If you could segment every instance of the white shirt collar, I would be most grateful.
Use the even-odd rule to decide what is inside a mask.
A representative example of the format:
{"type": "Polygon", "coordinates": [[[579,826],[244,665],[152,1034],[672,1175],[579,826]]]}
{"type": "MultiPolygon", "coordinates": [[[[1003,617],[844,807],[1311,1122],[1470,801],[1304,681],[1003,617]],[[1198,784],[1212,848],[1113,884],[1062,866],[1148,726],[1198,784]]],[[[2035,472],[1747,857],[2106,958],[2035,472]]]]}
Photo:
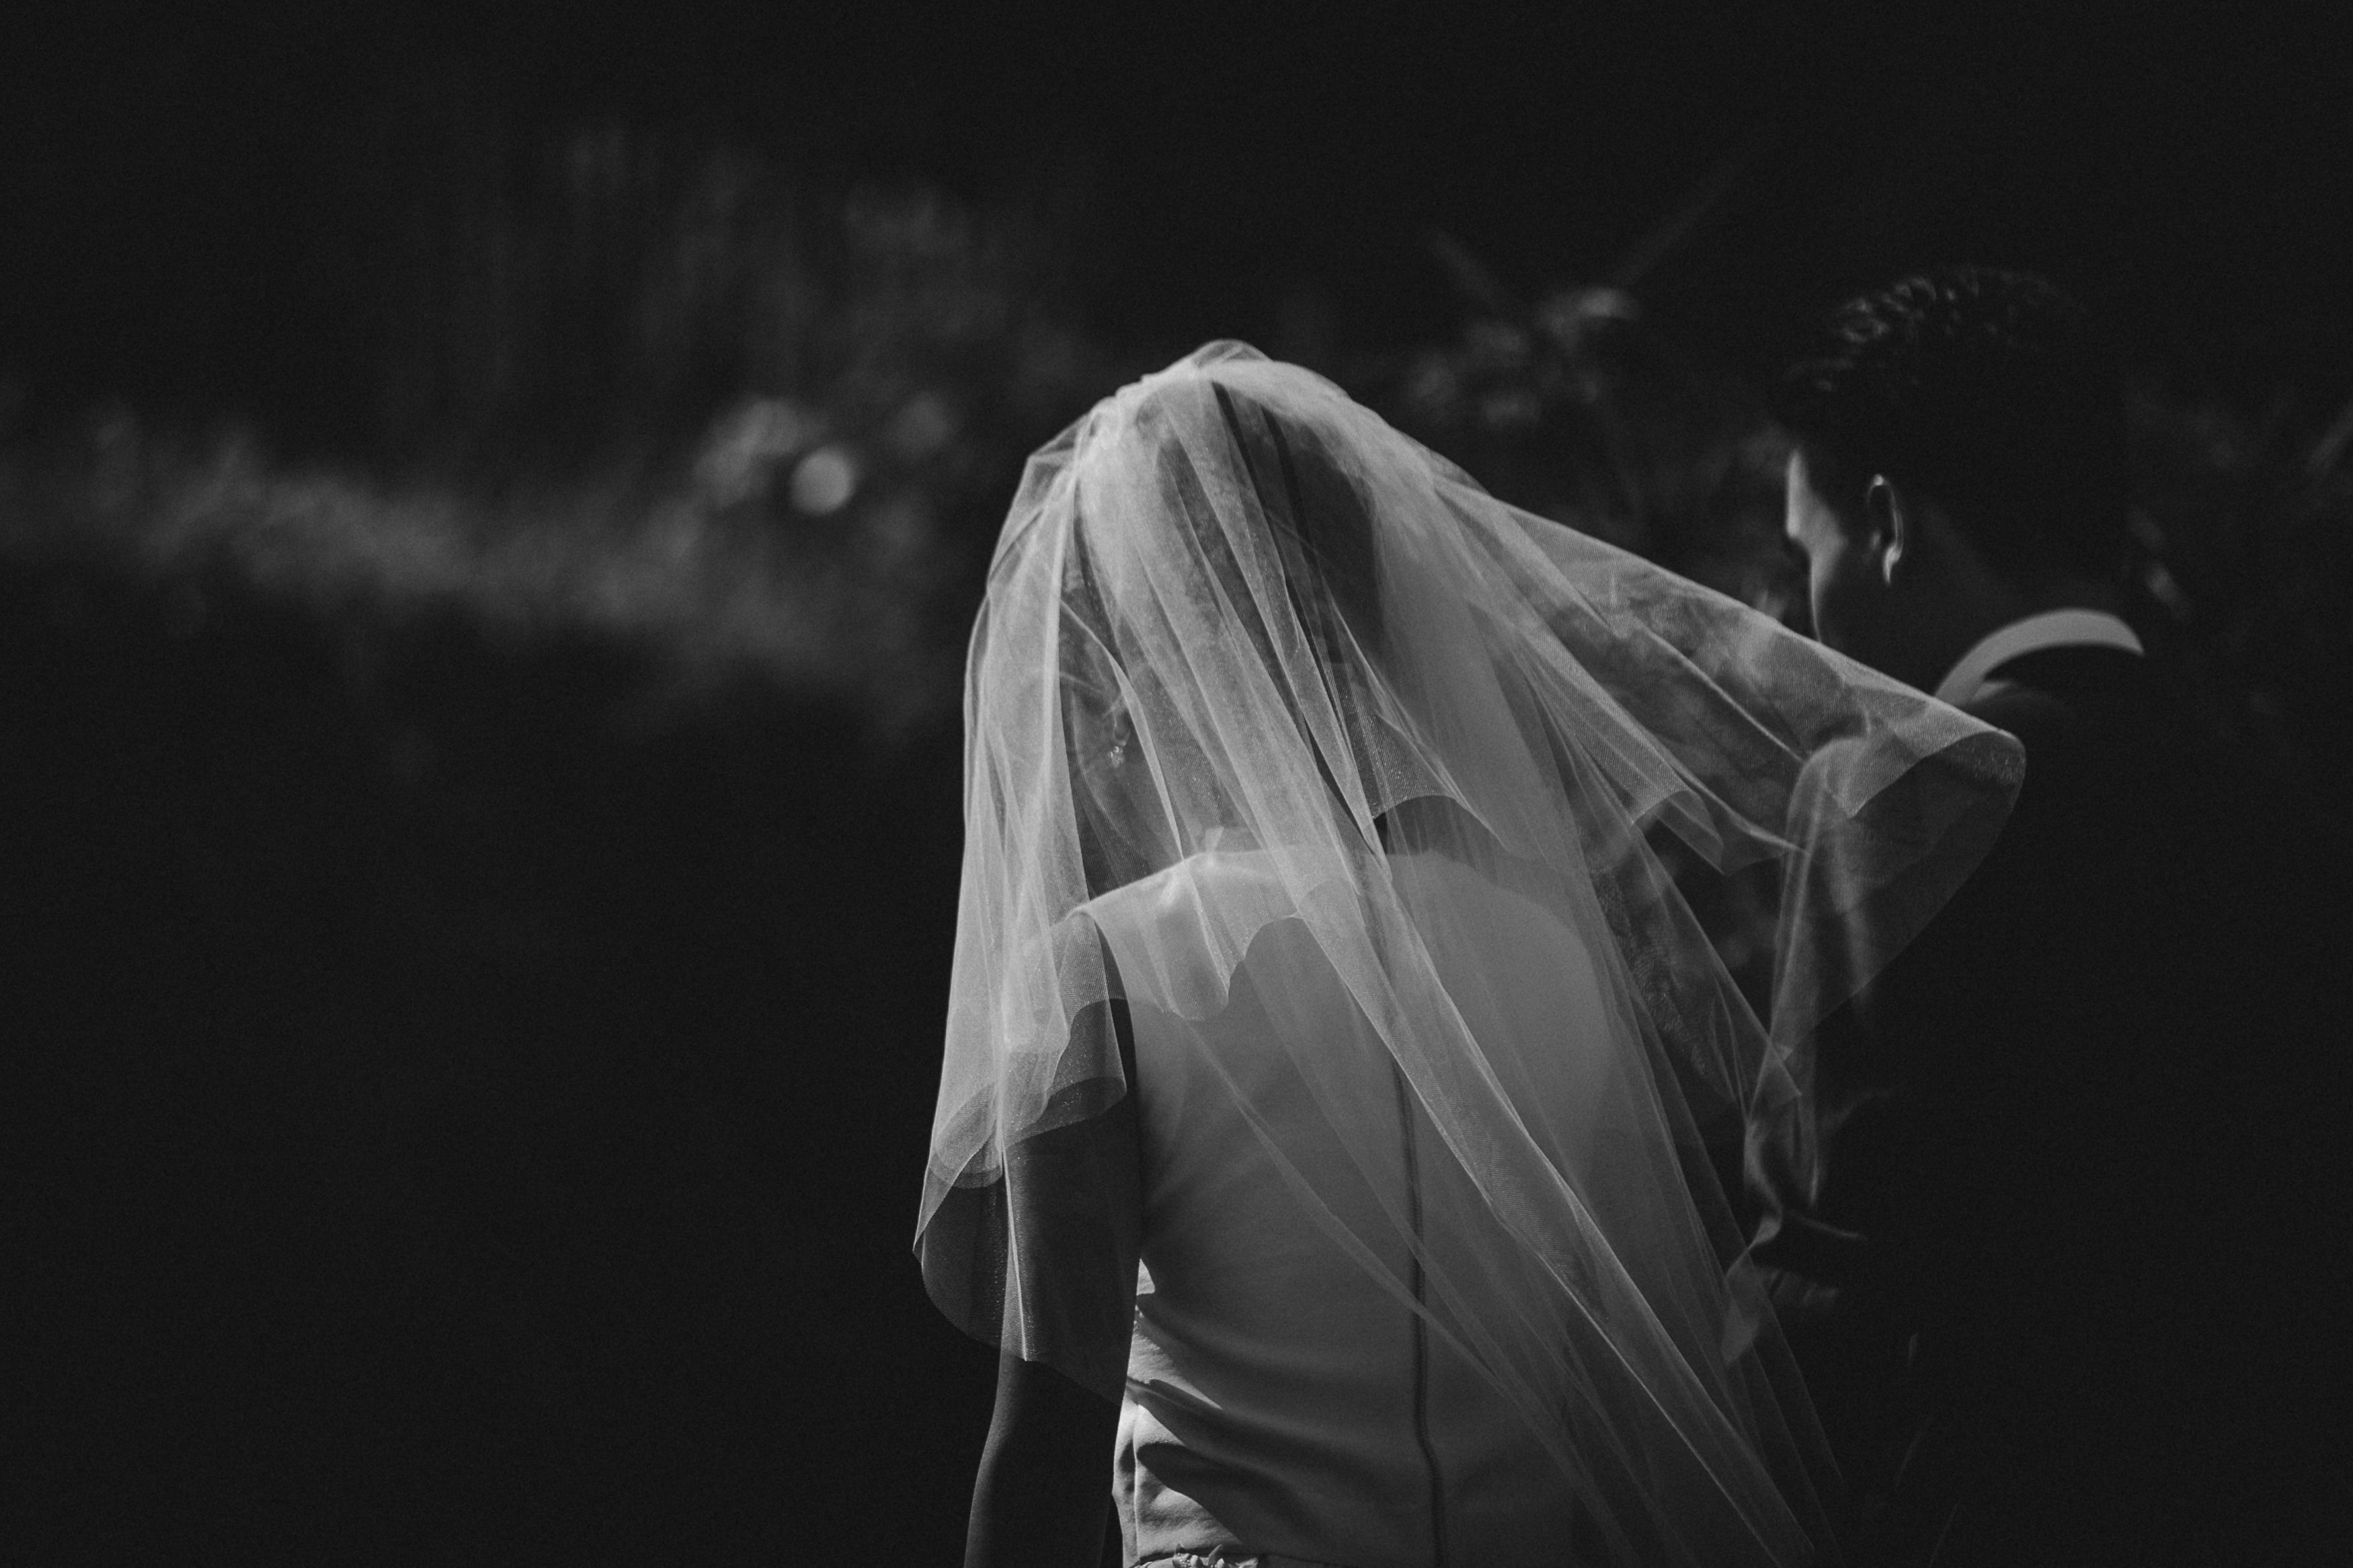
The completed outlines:
{"type": "Polygon", "coordinates": [[[2083,607],[2070,607],[2040,613],[2006,625],[1979,640],[1963,656],[1935,690],[1936,699],[1957,707],[1974,699],[1989,684],[1986,678],[1998,667],[2024,654],[2052,647],[2083,646],[2112,647],[2137,655],[2145,651],[2139,638],[2124,621],[2110,613],[2083,607]]]}

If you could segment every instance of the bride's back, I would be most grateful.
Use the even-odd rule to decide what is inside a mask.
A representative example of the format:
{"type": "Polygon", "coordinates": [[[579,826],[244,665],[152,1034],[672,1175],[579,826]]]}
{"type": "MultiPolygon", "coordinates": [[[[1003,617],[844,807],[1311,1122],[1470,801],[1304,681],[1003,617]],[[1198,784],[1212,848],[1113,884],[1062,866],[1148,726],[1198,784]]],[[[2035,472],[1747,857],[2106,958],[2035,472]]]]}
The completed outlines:
{"type": "MultiPolygon", "coordinates": [[[[1450,1155],[1382,1043],[1303,924],[1285,916],[1259,930],[1213,1014],[1191,1021],[1181,994],[1130,993],[1143,1142],[1145,1268],[1120,1437],[1118,1494],[1133,1556],[1245,1546],[1369,1568],[1452,1561],[1507,1564],[1556,1561],[1576,1513],[1545,1448],[1461,1352],[1454,1316],[1417,1264],[1417,1248],[1453,1279],[1474,1280],[1513,1247],[1450,1155]]],[[[1388,862],[1457,1003],[1539,1135],[1567,1166],[1585,1165],[1621,1066],[1589,953],[1547,912],[1450,858],[1425,851],[1388,862]]],[[[1089,906],[1123,968],[1166,974],[1172,953],[1190,972],[1168,976],[1180,990],[1217,986],[1210,952],[1187,941],[1204,900],[1271,905],[1264,856],[1207,853],[1089,906]]]]}

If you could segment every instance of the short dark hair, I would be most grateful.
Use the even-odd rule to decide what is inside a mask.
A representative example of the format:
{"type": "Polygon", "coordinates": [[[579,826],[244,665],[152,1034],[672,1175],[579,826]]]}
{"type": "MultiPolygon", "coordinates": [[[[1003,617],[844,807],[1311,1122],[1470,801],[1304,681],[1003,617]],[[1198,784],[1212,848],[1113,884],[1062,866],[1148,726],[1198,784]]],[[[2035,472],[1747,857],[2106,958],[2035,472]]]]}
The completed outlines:
{"type": "Polygon", "coordinates": [[[1784,376],[1775,411],[1826,499],[1844,510],[1875,474],[1917,488],[1953,507],[1957,523],[1998,573],[2021,579],[2063,574],[2112,578],[2125,555],[2127,496],[2121,374],[2112,348],[2085,310],[2042,277],[1993,268],[1960,266],[1912,277],[1841,305],[1823,321],[1811,346],[1784,376]]]}

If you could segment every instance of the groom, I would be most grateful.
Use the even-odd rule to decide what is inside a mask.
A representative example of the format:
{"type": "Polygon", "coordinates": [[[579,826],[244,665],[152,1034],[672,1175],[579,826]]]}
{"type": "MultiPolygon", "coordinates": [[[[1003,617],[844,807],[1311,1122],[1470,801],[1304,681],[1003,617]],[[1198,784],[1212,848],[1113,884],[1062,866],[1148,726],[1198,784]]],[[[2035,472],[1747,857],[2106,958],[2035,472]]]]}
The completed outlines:
{"type": "Polygon", "coordinates": [[[1816,633],[1824,642],[2020,737],[2028,768],[2014,816],[1985,864],[1910,951],[1824,1029],[1818,1054],[1826,1171],[1818,1192],[1770,1191],[1756,1247],[1850,1489],[1851,1560],[1872,1563],[2251,1563],[2284,1558],[2344,1489],[2319,1440],[2340,1397],[2316,1357],[2336,1352],[2318,1272],[2340,1216],[2337,1041],[2316,1001],[2332,953],[2316,915],[2343,898],[2309,869],[2316,845],[2279,789],[2201,729],[2119,610],[2126,506],[2120,376],[2083,310],[2041,279],[1982,268],[1912,278],[1842,307],[1786,383],[1787,533],[1807,558],[1816,633]]]}

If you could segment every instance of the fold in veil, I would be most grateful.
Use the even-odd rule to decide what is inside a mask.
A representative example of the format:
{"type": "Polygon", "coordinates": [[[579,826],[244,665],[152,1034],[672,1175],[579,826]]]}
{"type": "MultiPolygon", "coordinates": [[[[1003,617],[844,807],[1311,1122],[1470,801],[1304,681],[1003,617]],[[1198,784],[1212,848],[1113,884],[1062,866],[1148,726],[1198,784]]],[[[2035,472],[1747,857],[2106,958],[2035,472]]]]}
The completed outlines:
{"type": "MultiPolygon", "coordinates": [[[[1112,1004],[1134,998],[1179,1018],[1208,1018],[1261,931],[1287,921],[1354,1000],[1357,1037],[1389,1060],[1439,1136],[1423,1159],[1432,1211],[1389,1215],[1391,1235],[1347,1234],[1319,1171],[1271,1150],[1294,1195],[1352,1258],[1485,1377],[1552,1458],[1614,1561],[1798,1563],[1826,1552],[1821,1440],[1762,1295],[1737,1262],[1743,1239],[1700,1134],[1728,1119],[1803,1191],[1815,1173],[1808,1063],[1812,1027],[1900,952],[1968,875],[2001,826],[2022,770],[2016,742],[1704,588],[1495,499],[1315,375],[1217,343],[1107,399],[1032,459],[998,544],[967,666],[965,857],[946,1047],[916,1245],[933,1299],[966,1331],[1118,1398],[1133,1321],[1115,1215],[1060,1166],[1023,1160],[1024,1144],[1113,1109],[1129,1090],[1112,1004]],[[1441,978],[1435,952],[1526,951],[1479,934],[1504,904],[1445,895],[1455,881],[1406,877],[1384,843],[1403,836],[1541,910],[1592,958],[1596,1002],[1554,1032],[1512,1031],[1441,978]],[[1780,889],[1770,1012],[1761,1017],[1726,972],[1675,880],[1761,867],[1780,889]],[[1248,857],[1251,874],[1190,909],[1180,940],[1111,952],[1092,903],[1106,894],[1209,854],[1248,857]],[[1417,1266],[1410,1285],[1378,1259],[1404,1252],[1417,1266]]],[[[1338,1127],[1362,1067],[1317,1058],[1305,1027],[1280,1045],[1338,1127]]]]}

